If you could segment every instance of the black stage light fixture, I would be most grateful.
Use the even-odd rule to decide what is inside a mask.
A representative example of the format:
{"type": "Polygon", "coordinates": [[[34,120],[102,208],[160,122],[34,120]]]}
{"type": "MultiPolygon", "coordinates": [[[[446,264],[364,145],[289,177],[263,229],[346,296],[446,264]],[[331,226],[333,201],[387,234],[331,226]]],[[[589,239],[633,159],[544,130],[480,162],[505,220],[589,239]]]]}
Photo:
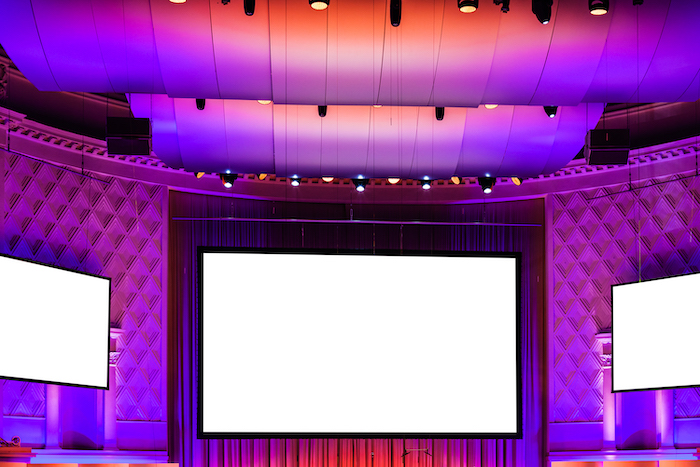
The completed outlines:
{"type": "Polygon", "coordinates": [[[636,6],[641,5],[644,3],[644,0],[633,0],[632,4],[636,6]]]}
{"type": "Polygon", "coordinates": [[[549,118],[554,118],[556,115],[558,107],[556,106],[545,106],[543,107],[545,112],[549,118]]]}
{"type": "Polygon", "coordinates": [[[230,188],[233,186],[234,182],[237,178],[237,174],[227,174],[223,173],[225,174],[220,174],[220,179],[225,188],[230,188]]]}
{"type": "Polygon", "coordinates": [[[254,14],[255,8],[255,0],[244,0],[244,9],[245,13],[247,16],[251,16],[254,14]]]}
{"type": "Polygon", "coordinates": [[[549,118],[553,118],[557,116],[557,108],[559,108],[555,105],[545,105],[544,108],[544,113],[546,113],[549,118]]]}
{"type": "Polygon", "coordinates": [[[436,119],[441,122],[444,118],[445,112],[445,107],[436,107],[435,110],[436,119]]]}
{"type": "Polygon", "coordinates": [[[296,187],[300,186],[300,178],[299,178],[296,176],[295,176],[291,178],[291,186],[296,187]]]}
{"type": "Polygon", "coordinates": [[[327,113],[327,106],[325,105],[321,106],[318,106],[318,113],[320,117],[325,117],[327,113]]]}
{"type": "Polygon", "coordinates": [[[230,2],[230,0],[221,0],[222,5],[228,5],[230,2]]]}
{"type": "Polygon", "coordinates": [[[369,180],[364,178],[359,178],[355,179],[351,179],[354,185],[357,192],[364,192],[369,180]]]}
{"type": "Polygon", "coordinates": [[[459,10],[463,13],[471,13],[475,12],[478,8],[478,0],[458,0],[458,4],[459,10]]]}
{"type": "Polygon", "coordinates": [[[482,189],[485,194],[490,194],[496,182],[496,178],[492,177],[478,177],[478,182],[482,189]]]}
{"type": "Polygon", "coordinates": [[[509,11],[510,7],[510,0],[494,0],[494,4],[496,5],[500,5],[501,6],[501,10],[503,13],[507,13],[509,11]]]}
{"type": "Polygon", "coordinates": [[[198,110],[204,110],[206,102],[205,99],[196,99],[196,106],[198,110]]]}
{"type": "Polygon", "coordinates": [[[392,26],[397,27],[400,25],[401,18],[402,2],[401,0],[390,0],[390,17],[392,26]]]}
{"type": "Polygon", "coordinates": [[[432,182],[429,178],[425,177],[423,178],[425,179],[421,180],[421,185],[422,189],[427,190],[428,190],[431,188],[432,182]]]}
{"type": "Polygon", "coordinates": [[[532,10],[535,15],[539,21],[543,24],[548,24],[551,19],[551,15],[553,0],[532,0],[532,10]]]}
{"type": "Polygon", "coordinates": [[[603,15],[607,13],[609,9],[609,0],[588,0],[590,14],[598,16],[603,15]]]}
{"type": "Polygon", "coordinates": [[[319,11],[324,10],[329,7],[329,1],[331,0],[309,0],[309,3],[312,9],[319,11]]]}

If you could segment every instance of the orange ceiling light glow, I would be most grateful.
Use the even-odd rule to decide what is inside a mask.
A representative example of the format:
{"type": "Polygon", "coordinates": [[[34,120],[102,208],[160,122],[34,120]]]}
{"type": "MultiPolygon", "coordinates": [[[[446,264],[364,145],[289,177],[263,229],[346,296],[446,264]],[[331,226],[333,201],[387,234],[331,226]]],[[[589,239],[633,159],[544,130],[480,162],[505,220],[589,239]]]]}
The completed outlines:
{"type": "Polygon", "coordinates": [[[494,109],[498,107],[498,104],[485,104],[484,106],[485,108],[490,110],[494,109]]]}
{"type": "Polygon", "coordinates": [[[309,3],[311,7],[315,10],[319,11],[327,9],[329,5],[329,0],[309,0],[309,3]]]}
{"type": "Polygon", "coordinates": [[[335,177],[322,177],[322,179],[324,182],[329,183],[333,182],[334,178],[335,177]]]}
{"type": "Polygon", "coordinates": [[[462,180],[461,177],[456,176],[452,176],[450,180],[456,185],[457,185],[461,184],[462,180]]]}
{"type": "Polygon", "coordinates": [[[376,104],[372,106],[375,108],[380,108],[383,106],[379,104],[376,104]]]}
{"type": "Polygon", "coordinates": [[[395,178],[395,177],[393,178],[387,178],[387,182],[390,184],[394,185],[400,182],[401,179],[399,178],[395,178]]]}
{"type": "Polygon", "coordinates": [[[268,174],[266,173],[261,173],[258,175],[258,179],[261,180],[265,180],[267,178],[268,174]]]}

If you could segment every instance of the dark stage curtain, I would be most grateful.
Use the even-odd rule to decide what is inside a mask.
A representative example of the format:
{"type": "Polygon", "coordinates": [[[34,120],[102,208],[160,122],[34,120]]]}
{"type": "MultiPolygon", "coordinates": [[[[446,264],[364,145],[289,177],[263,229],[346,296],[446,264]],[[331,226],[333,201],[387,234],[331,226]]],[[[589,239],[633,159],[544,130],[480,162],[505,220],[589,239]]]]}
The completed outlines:
{"type": "MultiPolygon", "coordinates": [[[[546,432],[546,361],[544,295],[544,201],[540,199],[487,204],[439,206],[315,204],[250,200],[171,192],[170,201],[168,291],[168,439],[171,462],[179,462],[182,467],[220,466],[231,467],[531,467],[544,465],[546,432]],[[522,440],[441,440],[423,439],[393,440],[379,439],[197,440],[197,249],[199,245],[239,247],[372,249],[522,252],[523,411],[524,435],[522,440]],[[405,225],[363,224],[274,223],[259,221],[232,221],[224,218],[265,219],[269,218],[402,220],[405,225]],[[456,226],[409,224],[420,220],[434,222],[532,223],[540,226],[460,225],[456,226]],[[404,449],[427,448],[432,456],[415,450],[403,458],[404,449]]],[[[434,306],[451,306],[453,300],[470,300],[457,294],[434,306]]]]}

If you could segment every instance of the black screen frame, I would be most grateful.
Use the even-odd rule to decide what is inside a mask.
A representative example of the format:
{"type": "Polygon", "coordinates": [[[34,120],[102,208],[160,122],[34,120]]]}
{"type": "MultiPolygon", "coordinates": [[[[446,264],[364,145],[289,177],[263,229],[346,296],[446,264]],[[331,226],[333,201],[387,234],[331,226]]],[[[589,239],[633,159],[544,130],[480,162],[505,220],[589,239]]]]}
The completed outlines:
{"type": "Polygon", "coordinates": [[[34,260],[0,253],[0,257],[11,259],[72,273],[102,279],[108,281],[109,286],[107,326],[106,364],[106,386],[100,386],[86,385],[45,380],[24,378],[0,375],[0,379],[28,382],[34,383],[49,384],[63,386],[105,390],[109,390],[109,358],[111,343],[110,331],[111,327],[111,305],[112,283],[112,278],[95,274],[89,273],[51,264],[49,264],[34,260]]]}
{"type": "Polygon", "coordinates": [[[198,342],[196,347],[198,368],[197,373],[197,439],[275,439],[279,438],[296,439],[334,439],[338,438],[359,439],[523,439],[523,429],[522,330],[522,289],[521,282],[522,252],[449,251],[389,250],[310,249],[288,248],[263,248],[198,246],[197,251],[197,332],[198,342]],[[205,253],[247,253],[270,254],[297,254],[381,256],[423,256],[512,258],[516,260],[516,356],[517,427],[514,433],[419,433],[411,432],[407,433],[323,432],[209,432],[203,431],[203,321],[204,317],[203,302],[203,259],[205,253]]]}

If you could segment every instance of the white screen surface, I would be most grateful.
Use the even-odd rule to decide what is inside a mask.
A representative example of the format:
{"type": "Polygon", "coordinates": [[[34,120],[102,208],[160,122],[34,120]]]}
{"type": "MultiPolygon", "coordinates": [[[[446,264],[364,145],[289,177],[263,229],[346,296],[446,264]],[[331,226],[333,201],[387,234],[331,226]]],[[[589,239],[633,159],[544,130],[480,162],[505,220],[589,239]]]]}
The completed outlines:
{"type": "Polygon", "coordinates": [[[78,385],[106,389],[108,384],[109,307],[110,280],[7,257],[0,255],[0,378],[24,379],[56,384],[78,385]]]}
{"type": "Polygon", "coordinates": [[[266,435],[315,433],[324,434],[472,433],[518,435],[517,306],[516,258],[493,257],[389,256],[204,252],[202,260],[202,346],[200,434],[221,436],[250,433],[266,435]]]}
{"type": "Polygon", "coordinates": [[[612,391],[640,390],[700,385],[700,367],[697,360],[700,355],[700,340],[697,333],[700,328],[700,310],[697,303],[697,295],[700,288],[700,273],[629,284],[612,286],[612,391]]]}

